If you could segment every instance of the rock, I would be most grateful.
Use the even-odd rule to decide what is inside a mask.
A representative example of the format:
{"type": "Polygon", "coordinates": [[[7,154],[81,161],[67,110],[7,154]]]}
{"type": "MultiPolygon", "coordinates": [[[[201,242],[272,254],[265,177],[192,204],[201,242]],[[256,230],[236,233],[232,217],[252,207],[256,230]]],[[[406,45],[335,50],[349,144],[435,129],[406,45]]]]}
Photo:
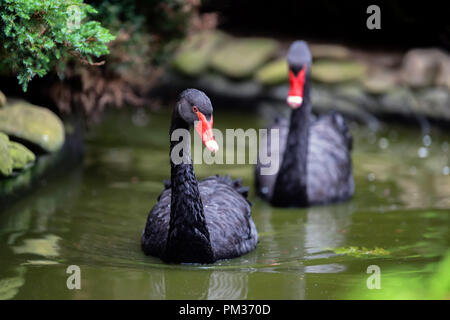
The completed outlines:
{"type": "Polygon", "coordinates": [[[324,85],[316,85],[312,88],[311,95],[313,106],[313,110],[322,113],[328,112],[334,110],[342,113],[358,121],[367,125],[371,128],[377,128],[379,125],[378,120],[368,111],[374,108],[375,102],[362,90],[361,86],[348,84],[331,88],[330,86],[324,85]]]}
{"type": "Polygon", "coordinates": [[[248,80],[234,81],[231,79],[218,74],[207,73],[194,78],[179,77],[179,74],[171,73],[166,73],[161,80],[163,84],[176,92],[183,90],[187,87],[193,87],[208,92],[209,97],[217,96],[239,100],[252,99],[257,98],[263,92],[263,88],[261,84],[252,80],[248,80]]]}
{"type": "Polygon", "coordinates": [[[444,52],[438,49],[413,49],[406,54],[403,60],[401,76],[403,83],[413,87],[422,87],[431,86],[437,82],[440,77],[439,81],[443,82],[442,78],[446,79],[445,72],[449,57],[444,52]],[[444,77],[442,74],[444,71],[444,77]]]}
{"type": "Polygon", "coordinates": [[[207,69],[213,50],[227,39],[227,35],[219,31],[204,31],[187,38],[181,45],[180,48],[173,61],[173,67],[178,71],[186,75],[193,76],[197,75],[203,72],[207,69]]]}
{"type": "Polygon", "coordinates": [[[241,81],[233,81],[224,77],[219,75],[207,74],[197,79],[196,84],[197,87],[203,88],[206,92],[210,92],[215,95],[226,97],[230,97],[236,99],[251,99],[256,97],[261,94],[262,90],[262,86],[258,83],[254,81],[249,80],[241,81]]]}
{"type": "Polygon", "coordinates": [[[282,84],[271,87],[264,91],[264,97],[273,100],[278,100],[284,102],[282,103],[286,103],[286,99],[288,95],[289,91],[289,84],[287,83],[283,83],[285,84],[282,84]]]}
{"type": "Polygon", "coordinates": [[[380,112],[387,113],[402,114],[408,116],[425,116],[431,118],[442,120],[450,120],[450,92],[445,88],[426,88],[413,91],[408,88],[396,88],[380,97],[380,112]]]}
{"type": "MultiPolygon", "coordinates": [[[[311,97],[314,113],[326,113],[334,110],[342,113],[352,118],[373,128],[379,126],[378,120],[366,110],[374,107],[375,101],[368,96],[359,86],[351,85],[333,87],[327,85],[315,84],[311,90],[311,97]]],[[[283,84],[272,87],[265,91],[265,97],[270,99],[269,105],[273,108],[276,105],[280,105],[280,110],[291,110],[287,107],[286,100],[289,89],[289,84],[283,84]]]]}
{"type": "Polygon", "coordinates": [[[255,73],[258,68],[266,62],[274,55],[278,48],[278,44],[274,39],[260,38],[242,38],[240,39],[232,39],[226,42],[220,49],[213,52],[211,60],[211,67],[215,70],[227,76],[240,79],[250,77],[255,73]]]}
{"type": "Polygon", "coordinates": [[[0,90],[0,108],[4,106],[6,103],[6,97],[0,90]]]}
{"type": "Polygon", "coordinates": [[[337,98],[342,99],[349,101],[360,108],[363,108],[367,110],[373,111],[375,106],[376,106],[376,102],[367,94],[362,86],[355,84],[345,84],[343,85],[335,86],[334,90],[332,90],[337,98]]]}
{"type": "Polygon", "coordinates": [[[10,141],[8,136],[0,131],[0,174],[4,176],[10,176],[14,170],[19,170],[23,169],[30,163],[35,161],[35,156],[29,149],[22,145],[16,142],[10,141]]]}
{"type": "Polygon", "coordinates": [[[366,66],[362,63],[351,61],[338,61],[326,60],[313,63],[312,70],[312,78],[317,81],[331,84],[362,79],[366,72],[366,66]]]}
{"type": "Polygon", "coordinates": [[[350,100],[341,97],[334,92],[334,90],[328,87],[314,86],[311,92],[311,98],[313,105],[313,110],[319,113],[325,113],[334,110],[345,113],[350,114],[354,113],[357,109],[357,106],[350,100]]]}
{"type": "Polygon", "coordinates": [[[440,65],[440,69],[436,79],[436,83],[438,86],[442,86],[447,88],[447,90],[450,90],[450,57],[447,56],[447,59],[443,59],[440,65]]]}
{"type": "Polygon", "coordinates": [[[265,85],[271,86],[280,84],[288,81],[288,68],[287,63],[285,57],[277,60],[270,62],[259,69],[256,75],[256,80],[265,85]]]}
{"type": "Polygon", "coordinates": [[[63,145],[65,137],[64,126],[60,119],[52,112],[46,108],[35,106],[23,101],[18,101],[13,104],[7,105],[0,110],[0,130],[11,136],[13,136],[39,146],[46,151],[53,152],[57,150],[63,145]]]}
{"type": "Polygon", "coordinates": [[[371,51],[358,51],[353,54],[356,56],[367,64],[373,67],[389,70],[390,69],[395,69],[401,66],[403,60],[404,54],[397,52],[387,52],[383,50],[379,51],[375,51],[369,50],[371,51]]]}
{"type": "Polygon", "coordinates": [[[363,80],[363,85],[365,89],[368,93],[375,94],[380,94],[385,93],[391,90],[398,85],[398,76],[396,73],[389,70],[384,69],[382,70],[378,70],[366,76],[363,80]]]}
{"type": "Polygon", "coordinates": [[[13,168],[13,161],[10,155],[9,150],[9,140],[8,136],[1,132],[0,133],[0,174],[4,176],[7,176],[11,175],[13,168]]]}
{"type": "Polygon", "coordinates": [[[379,111],[384,113],[391,114],[402,114],[406,116],[410,116],[413,114],[413,110],[417,104],[417,101],[410,89],[400,87],[390,91],[378,99],[380,103],[379,107],[379,111]]]}
{"type": "Polygon", "coordinates": [[[347,59],[351,57],[351,53],[349,49],[343,46],[338,45],[324,44],[311,44],[310,47],[311,55],[312,53],[313,58],[318,59],[326,58],[327,59],[347,59]]]}
{"type": "Polygon", "coordinates": [[[450,95],[449,91],[445,88],[427,88],[418,92],[416,95],[418,101],[417,106],[417,110],[414,110],[415,112],[423,114],[436,119],[444,120],[450,120],[450,95]]]}
{"type": "MultiPolygon", "coordinates": [[[[325,61],[320,61],[313,63],[312,70],[312,78],[315,80],[326,83],[337,83],[360,79],[365,75],[366,68],[365,65],[357,62],[345,61],[335,61],[327,60],[325,61]]],[[[257,80],[266,85],[276,85],[284,82],[288,80],[288,72],[285,58],[281,58],[281,59],[271,62],[261,68],[256,75],[257,80]]]]}
{"type": "Polygon", "coordinates": [[[9,146],[9,152],[13,161],[13,169],[16,170],[21,170],[27,167],[27,165],[35,161],[35,157],[34,153],[30,151],[30,150],[21,144],[19,143],[10,141],[9,146]]]}

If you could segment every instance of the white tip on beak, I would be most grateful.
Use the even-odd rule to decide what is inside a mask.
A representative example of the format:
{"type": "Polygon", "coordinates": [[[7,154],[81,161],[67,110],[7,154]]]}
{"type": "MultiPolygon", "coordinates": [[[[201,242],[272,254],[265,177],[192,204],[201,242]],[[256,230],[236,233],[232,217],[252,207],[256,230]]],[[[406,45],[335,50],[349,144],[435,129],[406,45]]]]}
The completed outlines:
{"type": "Polygon", "coordinates": [[[300,107],[303,101],[302,97],[298,96],[288,96],[287,98],[287,102],[289,106],[293,108],[297,108],[300,107]]]}
{"type": "Polygon", "coordinates": [[[206,147],[212,152],[217,152],[219,149],[219,147],[216,141],[214,140],[210,140],[206,142],[206,147]]]}

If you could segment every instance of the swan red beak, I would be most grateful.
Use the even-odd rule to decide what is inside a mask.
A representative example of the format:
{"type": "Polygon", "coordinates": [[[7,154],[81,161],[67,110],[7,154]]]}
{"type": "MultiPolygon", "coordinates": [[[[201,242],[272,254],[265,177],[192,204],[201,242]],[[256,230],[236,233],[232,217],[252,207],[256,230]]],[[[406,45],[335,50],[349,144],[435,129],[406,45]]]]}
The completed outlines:
{"type": "Polygon", "coordinates": [[[296,76],[292,70],[289,70],[289,74],[290,88],[289,93],[287,98],[287,102],[290,107],[295,109],[301,106],[303,102],[303,94],[305,79],[305,74],[306,66],[304,66],[299,72],[297,76],[296,76]]]}
{"type": "Polygon", "coordinates": [[[197,110],[197,114],[199,118],[198,122],[195,126],[196,131],[197,131],[206,147],[212,152],[217,152],[219,148],[218,144],[217,143],[214,138],[212,128],[213,122],[213,118],[212,114],[211,117],[210,121],[207,120],[204,114],[197,110]]]}

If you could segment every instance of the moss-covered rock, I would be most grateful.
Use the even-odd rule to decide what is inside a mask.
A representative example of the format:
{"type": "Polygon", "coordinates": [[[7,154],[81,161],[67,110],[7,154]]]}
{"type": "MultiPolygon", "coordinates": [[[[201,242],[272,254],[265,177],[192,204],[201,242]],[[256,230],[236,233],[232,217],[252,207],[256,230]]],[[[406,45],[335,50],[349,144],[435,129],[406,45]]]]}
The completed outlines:
{"type": "Polygon", "coordinates": [[[312,78],[317,81],[331,84],[349,81],[359,80],[363,78],[366,72],[366,67],[364,64],[354,61],[341,61],[325,60],[321,60],[314,63],[312,69],[312,78]]]}
{"type": "Polygon", "coordinates": [[[326,44],[311,44],[310,47],[311,53],[314,59],[348,59],[351,57],[351,53],[350,49],[340,45],[326,44]]]}
{"type": "Polygon", "coordinates": [[[18,101],[13,104],[7,105],[0,109],[0,130],[11,136],[16,137],[37,145],[49,152],[53,152],[57,150],[63,145],[65,137],[63,122],[52,112],[48,109],[32,105],[23,101],[18,101]]]}
{"type": "Polygon", "coordinates": [[[274,55],[278,48],[278,42],[272,39],[262,38],[244,38],[240,39],[232,39],[227,42],[217,50],[213,52],[211,59],[211,67],[217,71],[227,76],[234,78],[243,78],[250,77],[255,73],[258,68],[266,62],[274,55]]]}
{"type": "Polygon", "coordinates": [[[16,142],[10,141],[8,136],[0,131],[0,175],[6,176],[10,176],[14,170],[20,170],[25,168],[29,164],[35,161],[35,157],[34,153],[27,148],[21,144],[16,142]]]}
{"type": "Polygon", "coordinates": [[[0,133],[0,175],[7,176],[11,175],[13,168],[13,161],[9,152],[9,140],[8,136],[1,132],[0,133]]]}
{"type": "Polygon", "coordinates": [[[0,90],[0,108],[4,106],[6,103],[6,97],[0,90]]]}
{"type": "Polygon", "coordinates": [[[378,107],[381,113],[392,114],[402,114],[408,116],[414,115],[413,110],[416,109],[418,113],[417,114],[421,113],[420,107],[417,102],[417,100],[410,88],[404,87],[398,87],[391,90],[385,94],[380,97],[379,101],[380,103],[378,107]]]}
{"type": "Polygon", "coordinates": [[[27,148],[21,144],[19,143],[10,141],[9,146],[9,152],[13,161],[13,169],[16,170],[20,170],[26,168],[28,164],[29,164],[35,161],[35,156],[33,152],[32,152],[27,148]]]}
{"type": "Polygon", "coordinates": [[[448,54],[446,58],[447,59],[442,59],[439,72],[438,73],[435,83],[439,86],[443,86],[447,88],[447,90],[450,90],[450,57],[448,54]]]}
{"type": "MultiPolygon", "coordinates": [[[[319,61],[313,63],[312,70],[312,78],[317,81],[325,83],[329,83],[333,84],[343,82],[362,79],[365,75],[366,71],[365,65],[354,61],[319,60],[319,61]]],[[[266,85],[274,85],[282,83],[288,80],[288,70],[285,57],[269,63],[260,68],[256,75],[257,80],[266,85]]],[[[374,83],[370,83],[371,86],[374,83]]]]}
{"type": "Polygon", "coordinates": [[[280,58],[280,59],[270,62],[259,69],[256,75],[256,79],[261,83],[268,86],[277,85],[288,81],[288,68],[287,63],[285,58],[280,58]]]}
{"type": "Polygon", "coordinates": [[[227,39],[227,35],[219,31],[206,31],[195,34],[188,38],[182,43],[178,52],[174,58],[173,64],[174,69],[181,73],[191,76],[197,75],[203,72],[207,69],[213,50],[227,39]]]}
{"type": "Polygon", "coordinates": [[[401,73],[402,73],[402,80],[406,85],[414,87],[425,87],[434,85],[436,83],[442,82],[442,79],[445,79],[445,72],[449,67],[445,65],[449,63],[448,60],[450,59],[446,53],[438,49],[411,49],[405,56],[403,61],[401,73]]]}
{"type": "Polygon", "coordinates": [[[396,73],[386,70],[382,70],[384,71],[375,72],[371,74],[364,78],[362,82],[365,89],[368,93],[375,94],[382,94],[390,91],[397,86],[398,82],[398,77],[396,73]]]}
{"type": "Polygon", "coordinates": [[[425,88],[417,91],[416,93],[417,103],[412,106],[414,112],[419,114],[423,114],[429,117],[438,119],[443,120],[450,120],[450,91],[446,88],[442,88],[437,87],[433,88],[425,88]]]}
{"type": "MultiPolygon", "coordinates": [[[[366,66],[363,64],[358,62],[346,60],[339,61],[333,60],[318,60],[313,63],[312,72],[312,78],[315,80],[320,82],[333,84],[355,80],[362,80],[366,73],[366,66]]],[[[256,79],[263,84],[268,85],[276,85],[288,81],[288,70],[285,57],[270,62],[259,69],[256,75],[256,79]]],[[[367,87],[375,92],[387,90],[385,83],[392,84],[392,81],[386,82],[384,78],[383,79],[372,77],[367,80],[367,87]]],[[[342,58],[346,55],[342,54],[342,58]]]]}

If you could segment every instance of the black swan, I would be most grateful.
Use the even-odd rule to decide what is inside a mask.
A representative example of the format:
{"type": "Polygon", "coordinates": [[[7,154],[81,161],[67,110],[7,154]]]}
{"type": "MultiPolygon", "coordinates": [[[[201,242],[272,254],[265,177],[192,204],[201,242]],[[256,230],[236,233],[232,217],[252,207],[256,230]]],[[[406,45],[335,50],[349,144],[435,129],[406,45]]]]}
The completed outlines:
{"type": "MultiPolygon", "coordinates": [[[[164,262],[183,263],[212,263],[217,260],[237,257],[247,253],[255,248],[258,240],[257,230],[251,216],[251,204],[247,199],[248,187],[243,187],[240,180],[233,181],[228,177],[212,176],[198,182],[194,172],[189,150],[181,150],[179,155],[188,160],[176,165],[171,156],[171,183],[165,183],[165,187],[148,216],[145,228],[142,234],[141,242],[143,250],[146,254],[160,257],[164,262]]],[[[194,89],[187,89],[181,93],[180,98],[173,113],[170,131],[170,137],[175,129],[190,129],[194,121],[198,121],[196,128],[207,148],[212,151],[218,151],[218,146],[212,134],[212,106],[209,98],[201,91],[194,89]]],[[[171,140],[170,155],[175,145],[181,142],[171,140]]]]}
{"type": "MultiPolygon", "coordinates": [[[[288,52],[287,59],[289,70],[290,90],[288,95],[287,102],[292,109],[290,120],[277,118],[274,124],[268,129],[279,129],[280,145],[274,145],[274,152],[279,152],[280,164],[278,172],[272,175],[261,175],[261,165],[259,158],[255,169],[255,182],[258,194],[273,205],[283,207],[305,207],[317,204],[324,204],[346,200],[352,197],[354,190],[351,155],[352,143],[352,138],[344,118],[339,114],[334,112],[321,116],[317,120],[313,119],[310,96],[311,82],[310,75],[312,59],[307,43],[303,41],[295,41],[291,46],[288,52]]],[[[270,134],[269,130],[267,145],[261,147],[262,154],[271,148],[270,134]]]]}

